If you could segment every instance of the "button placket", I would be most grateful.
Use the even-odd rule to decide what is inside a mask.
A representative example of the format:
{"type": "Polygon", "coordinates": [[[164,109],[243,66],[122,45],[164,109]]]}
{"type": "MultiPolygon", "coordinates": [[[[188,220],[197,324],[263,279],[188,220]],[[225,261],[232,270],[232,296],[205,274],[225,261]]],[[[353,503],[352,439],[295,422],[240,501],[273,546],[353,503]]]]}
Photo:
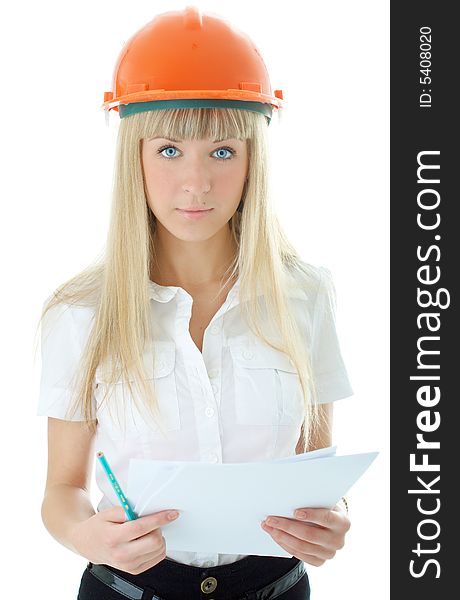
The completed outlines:
{"type": "Polygon", "coordinates": [[[211,389],[211,385],[204,361],[194,353],[193,358],[194,365],[193,367],[194,375],[194,380],[200,385],[194,385],[191,389],[197,413],[197,434],[200,451],[201,460],[205,462],[216,463],[221,461],[222,448],[219,421],[217,414],[218,409],[215,402],[215,396],[211,389]]]}
{"type": "Polygon", "coordinates": [[[222,324],[218,311],[204,333],[202,353],[198,350],[189,332],[189,325],[193,300],[190,295],[185,292],[181,296],[180,315],[180,322],[177,326],[177,338],[182,342],[185,362],[193,382],[190,387],[195,407],[197,423],[197,435],[201,460],[212,463],[222,462],[222,446],[219,420],[217,417],[220,386],[217,381],[211,383],[208,371],[211,362],[216,368],[210,370],[217,380],[220,373],[222,324]]]}
{"type": "Polygon", "coordinates": [[[213,324],[210,329],[210,333],[214,335],[218,335],[221,331],[221,327],[217,324],[213,324]]]}
{"type": "MultiPolygon", "coordinates": [[[[218,383],[218,379],[221,369],[214,367],[208,369],[208,365],[211,361],[215,366],[217,359],[220,364],[222,343],[221,344],[223,323],[221,317],[219,320],[207,328],[205,332],[203,347],[203,352],[202,356],[204,365],[206,369],[206,383],[204,384],[207,391],[209,390],[212,392],[212,396],[208,393],[205,394],[209,399],[209,407],[214,404],[219,405],[219,397],[220,387],[218,383]],[[208,330],[212,338],[206,338],[208,330]]],[[[218,313],[216,313],[215,318],[218,313]]]]}
{"type": "Polygon", "coordinates": [[[214,408],[210,407],[212,406],[207,406],[205,410],[205,415],[210,418],[214,416],[215,413],[214,408]]]}

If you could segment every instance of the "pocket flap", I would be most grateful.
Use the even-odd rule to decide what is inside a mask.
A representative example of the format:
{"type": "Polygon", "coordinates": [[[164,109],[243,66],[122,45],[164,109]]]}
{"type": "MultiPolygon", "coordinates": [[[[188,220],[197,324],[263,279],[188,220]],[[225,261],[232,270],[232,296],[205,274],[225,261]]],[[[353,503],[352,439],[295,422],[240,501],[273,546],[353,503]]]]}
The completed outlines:
{"type": "MultiPolygon", "coordinates": [[[[153,341],[153,349],[146,350],[143,355],[143,361],[147,379],[158,378],[166,376],[170,374],[174,368],[175,362],[175,356],[176,350],[174,341],[153,341]]],[[[105,369],[106,363],[109,370],[112,365],[112,359],[110,358],[103,364],[97,366],[95,378],[96,383],[108,383],[108,375],[105,369]]],[[[128,381],[133,382],[135,379],[131,373],[127,378],[121,378],[114,383],[122,383],[128,381]]]]}
{"type": "Polygon", "coordinates": [[[288,356],[284,353],[269,346],[258,343],[242,343],[239,339],[237,342],[229,339],[229,347],[233,360],[239,365],[245,368],[259,368],[257,369],[269,368],[294,373],[298,372],[288,356]]]}

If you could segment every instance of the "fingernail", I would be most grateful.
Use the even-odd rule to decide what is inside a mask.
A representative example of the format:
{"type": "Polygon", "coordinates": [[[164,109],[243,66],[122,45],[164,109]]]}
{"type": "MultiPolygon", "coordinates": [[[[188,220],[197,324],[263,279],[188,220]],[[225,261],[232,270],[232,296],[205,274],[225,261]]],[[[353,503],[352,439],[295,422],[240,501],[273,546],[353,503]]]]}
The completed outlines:
{"type": "Polygon", "coordinates": [[[306,514],[304,511],[296,511],[295,516],[300,519],[305,519],[307,515],[306,514]]]}
{"type": "Polygon", "coordinates": [[[167,517],[168,517],[169,520],[173,520],[179,516],[179,513],[176,511],[171,511],[173,512],[169,512],[167,517]]]}
{"type": "Polygon", "coordinates": [[[271,517],[267,519],[266,522],[269,525],[273,525],[278,524],[278,520],[275,518],[271,517]]]}

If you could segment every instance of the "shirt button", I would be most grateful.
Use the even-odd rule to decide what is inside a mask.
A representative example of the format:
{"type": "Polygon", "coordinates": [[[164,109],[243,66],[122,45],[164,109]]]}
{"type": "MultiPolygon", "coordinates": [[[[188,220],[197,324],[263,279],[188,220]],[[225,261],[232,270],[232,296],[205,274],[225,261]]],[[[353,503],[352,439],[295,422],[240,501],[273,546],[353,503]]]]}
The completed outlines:
{"type": "Polygon", "coordinates": [[[215,565],[214,561],[206,561],[203,563],[203,567],[211,567],[215,565]]]}
{"type": "Polygon", "coordinates": [[[220,326],[218,325],[213,325],[210,329],[210,333],[215,334],[219,334],[221,330],[220,326]]]}
{"type": "Polygon", "coordinates": [[[252,351],[248,350],[244,350],[242,354],[244,358],[248,360],[253,358],[254,357],[254,353],[252,351]]]}
{"type": "Polygon", "coordinates": [[[209,379],[210,378],[217,378],[219,373],[219,370],[217,369],[213,369],[208,372],[209,379]]]}
{"type": "Polygon", "coordinates": [[[214,409],[211,407],[207,407],[205,410],[205,412],[206,416],[211,417],[214,415],[214,409]]]}

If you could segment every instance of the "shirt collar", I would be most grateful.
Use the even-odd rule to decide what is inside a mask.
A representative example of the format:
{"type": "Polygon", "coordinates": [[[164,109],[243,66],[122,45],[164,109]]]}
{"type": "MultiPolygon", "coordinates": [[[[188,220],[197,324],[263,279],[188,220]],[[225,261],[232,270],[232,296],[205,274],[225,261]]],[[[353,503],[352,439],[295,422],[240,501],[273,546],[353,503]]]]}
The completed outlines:
{"type": "MultiPolygon", "coordinates": [[[[156,283],[149,279],[149,298],[157,301],[163,303],[169,302],[173,298],[174,298],[179,290],[185,291],[184,289],[178,286],[164,286],[156,283]]],[[[240,284],[240,278],[238,277],[233,286],[230,290],[227,297],[232,297],[236,294],[240,284]]]]}
{"type": "Polygon", "coordinates": [[[169,302],[176,294],[180,287],[174,286],[163,286],[153,281],[149,280],[149,298],[156,300],[162,303],[169,302]]]}
{"type": "MultiPolygon", "coordinates": [[[[180,289],[182,293],[186,293],[184,289],[178,286],[164,286],[150,280],[149,281],[149,298],[157,301],[161,303],[165,303],[168,302],[174,298],[180,289]]],[[[295,289],[288,291],[288,297],[295,298],[305,299],[307,296],[304,290],[295,289]]],[[[240,284],[240,278],[239,276],[227,296],[228,299],[232,299],[237,295],[240,284]]]]}

